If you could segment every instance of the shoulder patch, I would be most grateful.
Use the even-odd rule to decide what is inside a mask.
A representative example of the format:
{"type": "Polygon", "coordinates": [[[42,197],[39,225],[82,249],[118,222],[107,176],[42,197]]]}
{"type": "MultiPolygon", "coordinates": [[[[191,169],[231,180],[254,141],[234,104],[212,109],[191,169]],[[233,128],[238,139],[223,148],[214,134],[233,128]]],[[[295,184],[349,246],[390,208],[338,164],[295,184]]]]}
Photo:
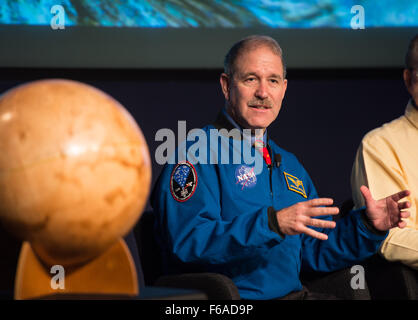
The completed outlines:
{"type": "Polygon", "coordinates": [[[285,172],[283,172],[287,185],[288,189],[295,192],[301,194],[304,198],[308,198],[307,197],[302,181],[296,177],[285,172]]]}
{"type": "Polygon", "coordinates": [[[177,164],[174,168],[171,175],[170,180],[170,190],[173,197],[176,201],[182,202],[186,201],[191,198],[196,189],[198,179],[195,168],[190,162],[186,161],[182,161],[177,164]]]}

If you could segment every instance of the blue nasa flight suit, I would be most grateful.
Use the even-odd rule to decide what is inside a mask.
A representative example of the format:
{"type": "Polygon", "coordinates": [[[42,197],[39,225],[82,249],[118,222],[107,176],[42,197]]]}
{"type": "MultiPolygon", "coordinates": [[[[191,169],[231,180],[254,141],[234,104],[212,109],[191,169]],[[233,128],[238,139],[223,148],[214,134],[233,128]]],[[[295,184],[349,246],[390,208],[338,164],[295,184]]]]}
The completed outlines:
{"type": "MultiPolygon", "coordinates": [[[[263,162],[263,171],[254,177],[250,166],[243,164],[201,164],[182,163],[166,165],[155,186],[151,198],[156,217],[156,231],[163,253],[165,269],[167,273],[178,273],[196,271],[221,273],[231,278],[236,285],[242,298],[249,299],[274,299],[302,289],[299,274],[301,267],[307,270],[329,272],[352,265],[374,254],[387,234],[378,234],[371,231],[364,222],[364,209],[351,212],[338,221],[336,229],[315,229],[328,235],[328,240],[322,241],[303,234],[290,236],[277,232],[277,220],[271,218],[276,211],[310,199],[318,198],[315,188],[308,174],[295,156],[276,145],[273,141],[269,140],[270,155],[274,160],[277,154],[281,154],[281,163],[270,168],[263,162]]],[[[202,128],[209,135],[209,129],[233,128],[230,122],[221,111],[215,124],[202,128]]],[[[229,149],[233,148],[233,139],[229,138],[229,149]]],[[[331,220],[331,216],[324,216],[323,219],[331,220]]]]}

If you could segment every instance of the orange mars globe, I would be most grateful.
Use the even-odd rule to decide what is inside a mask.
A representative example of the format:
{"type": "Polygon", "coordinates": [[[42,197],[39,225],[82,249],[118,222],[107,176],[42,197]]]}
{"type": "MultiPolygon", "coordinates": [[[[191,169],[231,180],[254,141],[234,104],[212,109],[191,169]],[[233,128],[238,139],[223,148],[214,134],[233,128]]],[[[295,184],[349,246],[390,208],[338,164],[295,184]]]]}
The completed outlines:
{"type": "Polygon", "coordinates": [[[149,194],[151,178],[151,163],[147,145],[139,126],[123,106],[107,94],[89,85],[69,80],[41,80],[22,85],[12,89],[0,96],[0,219],[5,228],[23,240],[29,241],[36,254],[47,264],[71,265],[84,262],[99,255],[131,230],[141,215],[149,194]]]}

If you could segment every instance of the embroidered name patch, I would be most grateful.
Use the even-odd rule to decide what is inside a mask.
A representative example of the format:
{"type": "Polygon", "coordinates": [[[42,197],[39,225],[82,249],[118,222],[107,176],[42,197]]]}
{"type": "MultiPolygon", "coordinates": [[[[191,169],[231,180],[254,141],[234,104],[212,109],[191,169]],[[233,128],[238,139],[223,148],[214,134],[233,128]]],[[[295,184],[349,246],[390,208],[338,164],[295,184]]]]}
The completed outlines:
{"type": "Polygon", "coordinates": [[[304,198],[308,198],[307,197],[303,184],[303,182],[296,177],[285,172],[283,172],[286,180],[288,189],[295,192],[301,194],[304,198]]]}
{"type": "Polygon", "coordinates": [[[236,185],[237,184],[241,185],[241,189],[254,187],[256,184],[257,180],[256,176],[254,172],[254,168],[249,167],[244,165],[242,165],[235,170],[236,181],[236,185]]]}
{"type": "Polygon", "coordinates": [[[170,190],[172,195],[174,199],[180,202],[188,201],[195,191],[197,184],[197,176],[196,171],[192,164],[187,161],[182,161],[175,166],[172,172],[170,180],[170,190]]]}

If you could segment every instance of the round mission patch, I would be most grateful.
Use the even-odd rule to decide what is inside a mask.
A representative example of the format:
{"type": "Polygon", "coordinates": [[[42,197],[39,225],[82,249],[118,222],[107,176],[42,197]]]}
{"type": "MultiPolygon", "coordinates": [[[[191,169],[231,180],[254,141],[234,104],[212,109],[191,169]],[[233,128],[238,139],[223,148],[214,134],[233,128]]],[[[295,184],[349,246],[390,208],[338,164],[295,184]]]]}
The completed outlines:
{"type": "Polygon", "coordinates": [[[192,196],[195,191],[197,184],[197,176],[196,171],[192,164],[187,161],[182,161],[175,166],[172,172],[170,180],[170,190],[173,197],[176,201],[183,202],[187,200],[192,196]]]}

